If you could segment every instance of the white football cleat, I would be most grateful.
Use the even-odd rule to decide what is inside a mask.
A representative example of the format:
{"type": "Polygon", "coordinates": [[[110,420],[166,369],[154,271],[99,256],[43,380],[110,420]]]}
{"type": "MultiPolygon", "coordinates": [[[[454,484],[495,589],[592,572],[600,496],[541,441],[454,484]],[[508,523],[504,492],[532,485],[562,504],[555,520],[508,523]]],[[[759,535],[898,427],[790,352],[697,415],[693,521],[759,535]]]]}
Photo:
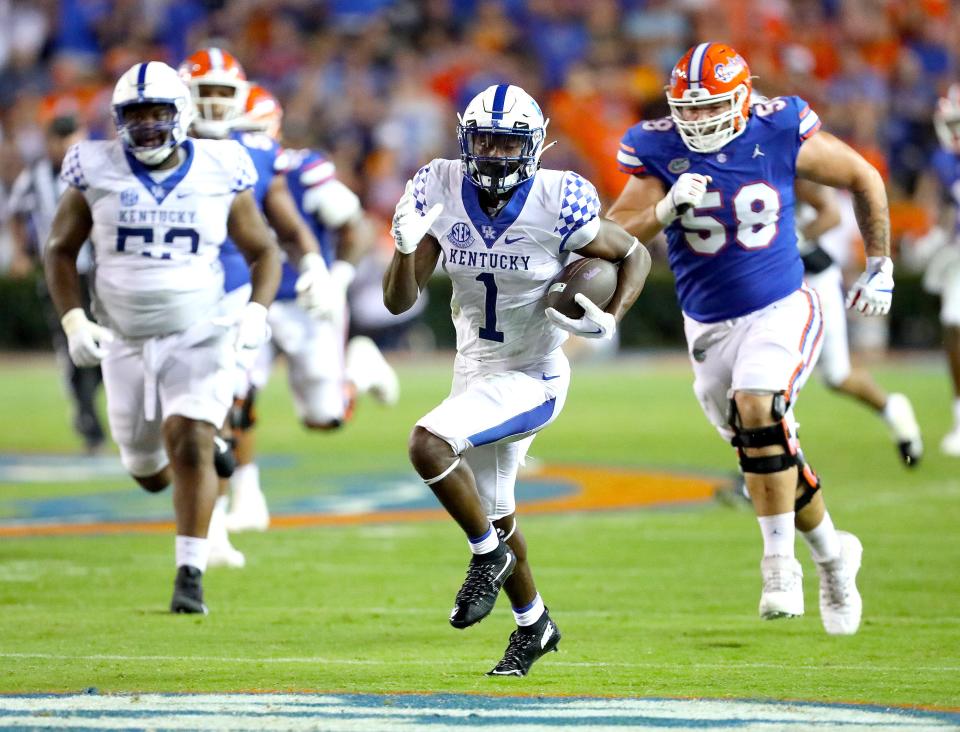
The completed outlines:
{"type": "Polygon", "coordinates": [[[802,616],[804,612],[804,602],[802,582],[802,567],[794,557],[770,556],[762,558],[761,567],[763,586],[759,607],[759,615],[765,620],[802,616]]]}
{"type": "Polygon", "coordinates": [[[231,532],[256,531],[264,531],[268,528],[270,519],[266,499],[260,487],[258,467],[252,463],[239,467],[236,471],[230,481],[231,498],[229,511],[226,515],[226,529],[231,532]]]}
{"type": "Polygon", "coordinates": [[[882,414],[899,449],[902,459],[907,466],[912,467],[916,465],[923,455],[923,446],[920,428],[917,421],[910,401],[904,394],[894,393],[889,395],[882,414]]]}
{"type": "Polygon", "coordinates": [[[940,448],[942,453],[948,456],[955,457],[960,457],[960,424],[943,438],[940,444],[940,448]]]}
{"type": "Polygon", "coordinates": [[[856,577],[861,565],[863,549],[860,540],[849,532],[837,531],[841,546],[840,555],[835,559],[817,564],[820,581],[820,590],[819,597],[821,616],[824,628],[829,635],[851,635],[856,633],[860,624],[862,612],[862,600],[856,585],[856,577]]]}
{"type": "Polygon", "coordinates": [[[386,360],[374,342],[366,336],[356,336],[349,341],[346,352],[346,376],[354,385],[360,394],[369,393],[379,402],[388,406],[395,405],[399,398],[399,382],[394,370],[386,360]]]}
{"type": "Polygon", "coordinates": [[[220,566],[239,569],[245,567],[245,558],[244,554],[235,548],[227,539],[225,543],[219,542],[210,542],[209,547],[208,568],[220,566]]]}

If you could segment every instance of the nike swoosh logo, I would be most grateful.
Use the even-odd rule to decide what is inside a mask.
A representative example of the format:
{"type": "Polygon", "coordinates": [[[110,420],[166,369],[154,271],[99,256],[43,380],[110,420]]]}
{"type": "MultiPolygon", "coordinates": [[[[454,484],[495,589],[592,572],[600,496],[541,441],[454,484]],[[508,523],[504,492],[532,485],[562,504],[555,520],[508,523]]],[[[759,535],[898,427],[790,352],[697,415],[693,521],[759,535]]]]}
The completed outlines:
{"type": "Polygon", "coordinates": [[[560,375],[556,375],[548,376],[543,372],[542,373],[542,380],[547,381],[559,378],[560,375]]]}
{"type": "Polygon", "coordinates": [[[499,573],[495,576],[494,581],[499,580],[502,575],[507,571],[510,566],[510,559],[508,555],[505,559],[505,563],[503,567],[499,573]]]}
{"type": "Polygon", "coordinates": [[[504,243],[508,245],[515,243],[520,240],[524,238],[523,236],[519,236],[511,239],[510,237],[505,237],[504,239],[504,243]]]}
{"type": "Polygon", "coordinates": [[[540,643],[542,650],[546,645],[549,640],[554,634],[554,630],[552,625],[548,624],[547,628],[542,637],[540,643]]]}

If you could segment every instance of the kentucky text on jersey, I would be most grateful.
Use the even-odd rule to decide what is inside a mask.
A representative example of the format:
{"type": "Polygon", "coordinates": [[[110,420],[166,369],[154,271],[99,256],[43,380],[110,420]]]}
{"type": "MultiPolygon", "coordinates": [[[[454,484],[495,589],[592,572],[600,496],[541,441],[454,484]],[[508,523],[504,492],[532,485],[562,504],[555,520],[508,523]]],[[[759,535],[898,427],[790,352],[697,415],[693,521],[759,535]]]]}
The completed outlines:
{"type": "Polygon", "coordinates": [[[413,178],[413,193],[417,208],[422,212],[439,202],[445,206],[429,231],[440,246],[444,269],[452,283],[451,313],[457,333],[457,351],[464,357],[483,362],[535,362],[561,345],[568,335],[545,318],[543,296],[572,253],[594,239],[599,231],[600,204],[594,185],[574,172],[540,169],[533,177],[515,187],[509,200],[497,214],[491,217],[479,202],[477,187],[465,179],[460,161],[437,159],[422,168],[413,178]]]}
{"type": "Polygon", "coordinates": [[[746,315],[788,295],[801,286],[804,269],[798,252],[794,217],[796,160],[800,145],[820,128],[819,118],[801,98],[780,97],[752,107],[745,131],[718,151],[697,154],[686,147],[669,118],[643,121],[628,130],[622,139],[618,159],[621,170],[632,175],[657,177],[668,190],[685,171],[713,177],[700,206],[689,210],[665,229],[670,267],[675,276],[677,293],[683,311],[699,322],[716,322],[746,315]]]}
{"type": "Polygon", "coordinates": [[[196,211],[174,211],[158,209],[142,210],[126,210],[122,209],[117,212],[117,222],[125,224],[137,223],[156,224],[196,224],[196,211]]]}
{"type": "Polygon", "coordinates": [[[477,252],[452,249],[447,253],[447,261],[450,263],[485,269],[520,270],[529,270],[530,256],[500,254],[496,252],[477,252]]]}
{"type": "Polygon", "coordinates": [[[149,338],[179,332],[215,313],[221,299],[222,270],[217,258],[227,233],[227,221],[235,195],[253,186],[258,178],[249,156],[237,142],[225,140],[186,140],[183,144],[183,162],[161,181],[155,181],[151,170],[127,153],[119,139],[108,141],[82,141],[70,149],[60,174],[65,182],[83,192],[93,221],[91,240],[95,248],[94,312],[99,320],[124,338],[149,338]]]}

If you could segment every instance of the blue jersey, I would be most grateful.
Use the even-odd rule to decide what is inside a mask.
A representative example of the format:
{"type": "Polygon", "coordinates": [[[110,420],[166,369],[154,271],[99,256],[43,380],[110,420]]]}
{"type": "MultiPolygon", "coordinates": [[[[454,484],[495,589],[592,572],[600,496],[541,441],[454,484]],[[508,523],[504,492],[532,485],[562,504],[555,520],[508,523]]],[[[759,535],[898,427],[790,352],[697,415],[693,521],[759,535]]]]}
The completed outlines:
{"type": "Polygon", "coordinates": [[[801,287],[804,271],[798,250],[794,218],[796,158],[801,144],[820,128],[819,118],[800,97],[781,97],[752,107],[745,131],[716,152],[696,153],[686,147],[670,118],[644,121],[628,129],[621,142],[618,160],[621,171],[638,176],[655,176],[669,189],[684,171],[712,176],[701,206],[688,210],[666,228],[669,263],[675,277],[678,297],[683,311],[697,321],[708,323],[739,317],[762,308],[801,287]]]}
{"type": "Polygon", "coordinates": [[[956,216],[953,233],[960,233],[960,154],[938,148],[932,158],[931,162],[942,190],[944,203],[951,204],[956,208],[956,216]]]}
{"type": "MultiPolygon", "coordinates": [[[[289,190],[302,217],[311,228],[320,245],[320,252],[329,268],[335,258],[333,238],[327,227],[312,213],[305,210],[304,196],[310,188],[321,186],[335,176],[335,166],[321,152],[305,149],[303,150],[285,150],[281,157],[283,170],[286,175],[289,190]],[[321,177],[307,175],[308,184],[304,182],[305,174],[314,173],[324,166],[329,168],[329,176],[320,171],[321,177]]],[[[281,281],[275,300],[292,300],[296,298],[295,285],[299,272],[288,262],[283,262],[281,281]]]]}
{"type": "MultiPolygon", "coordinates": [[[[280,147],[274,140],[265,134],[252,132],[232,132],[229,137],[239,142],[246,150],[253,162],[258,175],[258,179],[253,191],[258,206],[262,212],[267,192],[275,174],[280,147]]],[[[224,292],[230,292],[250,282],[249,268],[245,259],[232,240],[228,238],[221,247],[220,260],[224,273],[224,292]]]]}

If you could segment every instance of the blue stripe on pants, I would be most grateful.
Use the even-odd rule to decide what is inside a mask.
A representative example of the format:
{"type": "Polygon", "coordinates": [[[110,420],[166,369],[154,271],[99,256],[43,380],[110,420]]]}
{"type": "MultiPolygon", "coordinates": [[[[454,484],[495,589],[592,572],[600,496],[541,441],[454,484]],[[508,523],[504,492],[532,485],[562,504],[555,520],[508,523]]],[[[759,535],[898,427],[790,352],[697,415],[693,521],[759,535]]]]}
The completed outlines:
{"type": "Polygon", "coordinates": [[[495,426],[472,435],[466,439],[475,447],[495,442],[510,436],[520,435],[536,429],[544,425],[552,417],[557,399],[553,398],[526,412],[514,416],[495,426]]]}

